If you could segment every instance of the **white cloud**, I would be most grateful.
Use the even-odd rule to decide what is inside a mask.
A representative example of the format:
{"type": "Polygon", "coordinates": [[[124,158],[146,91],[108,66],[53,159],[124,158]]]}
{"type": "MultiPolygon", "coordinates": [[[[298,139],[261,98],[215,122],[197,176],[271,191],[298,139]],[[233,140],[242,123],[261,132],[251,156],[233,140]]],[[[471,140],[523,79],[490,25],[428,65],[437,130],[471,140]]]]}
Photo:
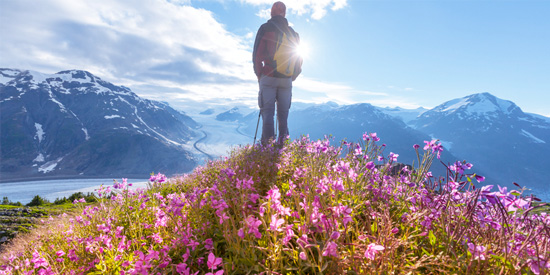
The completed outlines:
{"type": "MultiPolygon", "coordinates": [[[[347,0],[283,0],[287,8],[287,14],[292,13],[300,16],[304,15],[308,15],[313,19],[319,20],[323,18],[327,13],[328,9],[335,11],[343,8],[347,6],[347,0]]],[[[271,5],[276,1],[272,0],[242,0],[240,1],[252,5],[261,6],[265,6],[266,8],[259,11],[257,15],[262,18],[270,18],[270,11],[271,5]]]]}
{"type": "MultiPolygon", "coordinates": [[[[322,103],[320,102],[333,101],[342,104],[350,104],[358,102],[365,102],[365,99],[369,99],[379,97],[384,97],[388,94],[383,93],[354,88],[345,84],[325,82],[302,76],[293,83],[294,88],[309,92],[307,98],[301,98],[300,101],[309,102],[322,103]],[[316,100],[312,101],[313,97],[316,100]]],[[[294,97],[300,97],[300,93],[294,93],[294,97]]]]}
{"type": "Polygon", "coordinates": [[[6,0],[0,4],[3,11],[0,48],[3,66],[25,69],[41,70],[47,73],[68,69],[81,69],[88,70],[115,84],[134,81],[155,80],[164,80],[179,83],[201,82],[236,83],[254,80],[248,43],[249,38],[241,37],[227,31],[224,25],[216,20],[212,12],[184,5],[190,1],[176,0],[139,0],[127,1],[96,0],[92,1],[81,0],[67,1],[60,0],[32,1],[6,0]]]}
{"type": "MultiPolygon", "coordinates": [[[[250,41],[254,35],[252,31],[240,37],[228,31],[224,25],[216,20],[215,15],[210,11],[189,6],[190,0],[96,0],[92,1],[82,0],[65,1],[61,0],[28,1],[12,0],[3,0],[0,4],[2,11],[2,20],[0,51],[2,55],[2,66],[23,69],[29,69],[49,73],[70,69],[80,69],[87,70],[107,81],[129,87],[140,96],[166,101],[182,102],[186,101],[199,102],[239,103],[251,106],[257,106],[258,83],[252,71],[250,41]]],[[[302,76],[295,83],[296,87],[314,95],[307,99],[321,102],[331,100],[343,103],[352,103],[355,99],[367,96],[385,96],[383,94],[360,90],[342,84],[321,82],[302,76]]],[[[319,19],[329,10],[341,9],[347,5],[346,0],[286,0],[285,4],[290,12],[319,19]]],[[[241,0],[252,5],[271,7],[273,0],[241,0]]]]}

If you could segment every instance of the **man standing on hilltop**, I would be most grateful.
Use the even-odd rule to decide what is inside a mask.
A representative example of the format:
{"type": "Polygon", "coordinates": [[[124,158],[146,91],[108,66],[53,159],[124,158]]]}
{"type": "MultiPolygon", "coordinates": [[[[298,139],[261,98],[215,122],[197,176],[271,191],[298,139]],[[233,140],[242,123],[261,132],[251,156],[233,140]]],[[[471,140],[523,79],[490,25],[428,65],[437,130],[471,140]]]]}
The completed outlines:
{"type": "Polygon", "coordinates": [[[274,3],[271,9],[271,18],[259,28],[255,41],[253,52],[253,60],[254,70],[259,82],[259,91],[258,102],[263,123],[262,134],[261,140],[263,145],[267,145],[270,139],[275,139],[274,116],[276,105],[279,130],[278,142],[282,143],[289,135],[287,122],[289,111],[291,105],[292,89],[292,83],[301,72],[302,59],[296,51],[300,41],[299,36],[289,25],[286,17],[286,5],[279,1],[274,3]]]}

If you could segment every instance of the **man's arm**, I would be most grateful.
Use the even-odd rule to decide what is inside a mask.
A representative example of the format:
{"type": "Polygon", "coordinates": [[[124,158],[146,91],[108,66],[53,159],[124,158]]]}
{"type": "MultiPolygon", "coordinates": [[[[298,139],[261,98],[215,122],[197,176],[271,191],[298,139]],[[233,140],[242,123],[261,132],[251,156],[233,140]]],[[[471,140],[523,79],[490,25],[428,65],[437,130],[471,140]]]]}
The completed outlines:
{"type": "Polygon", "coordinates": [[[252,57],[253,65],[254,72],[259,80],[261,75],[262,60],[258,57],[258,54],[262,45],[262,40],[265,30],[264,32],[263,24],[259,29],[256,36],[254,45],[252,57]]]}

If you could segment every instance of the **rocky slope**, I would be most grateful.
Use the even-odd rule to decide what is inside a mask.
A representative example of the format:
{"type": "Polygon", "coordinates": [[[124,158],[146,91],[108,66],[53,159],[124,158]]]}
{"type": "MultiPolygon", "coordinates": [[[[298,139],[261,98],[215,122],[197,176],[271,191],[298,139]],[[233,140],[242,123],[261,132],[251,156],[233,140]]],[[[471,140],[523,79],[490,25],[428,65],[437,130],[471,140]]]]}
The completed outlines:
{"type": "Polygon", "coordinates": [[[54,177],[145,176],[152,172],[163,171],[168,174],[190,171],[196,165],[196,161],[187,148],[192,147],[187,143],[194,135],[192,129],[197,127],[196,122],[186,115],[173,109],[166,104],[140,98],[128,88],[107,82],[88,72],[76,70],[64,71],[50,75],[42,74],[37,72],[8,69],[0,69],[1,147],[1,180],[54,177]]]}

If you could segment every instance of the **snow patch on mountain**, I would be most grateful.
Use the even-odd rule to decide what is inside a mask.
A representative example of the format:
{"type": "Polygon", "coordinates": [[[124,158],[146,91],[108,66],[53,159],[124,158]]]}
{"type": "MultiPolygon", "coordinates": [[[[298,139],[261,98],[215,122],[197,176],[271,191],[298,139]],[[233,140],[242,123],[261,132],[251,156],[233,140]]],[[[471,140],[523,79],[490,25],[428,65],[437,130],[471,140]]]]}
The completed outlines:
{"type": "Polygon", "coordinates": [[[14,79],[12,78],[14,77],[6,77],[4,74],[0,74],[0,84],[5,84],[14,79]]]}
{"type": "Polygon", "coordinates": [[[30,82],[30,83],[39,84],[46,82],[47,79],[51,77],[51,75],[29,70],[28,73],[32,78],[30,82]]]}
{"type": "Polygon", "coordinates": [[[44,138],[45,134],[45,133],[41,124],[37,123],[35,123],[36,133],[35,138],[38,139],[39,143],[40,144],[44,138]]]}
{"type": "Polygon", "coordinates": [[[45,160],[44,155],[42,153],[38,153],[40,154],[32,161],[35,162],[44,162],[45,160]]]}
{"type": "Polygon", "coordinates": [[[83,131],[85,135],[85,139],[86,141],[90,139],[90,137],[88,133],[88,130],[86,128],[82,128],[82,132],[83,131]]]}
{"type": "Polygon", "coordinates": [[[38,171],[44,173],[48,173],[53,171],[61,161],[64,158],[62,157],[59,158],[55,160],[51,161],[50,161],[46,163],[38,168],[38,171]]]}
{"type": "Polygon", "coordinates": [[[3,100],[0,100],[0,104],[2,102],[8,101],[14,99],[13,95],[12,97],[11,95],[10,97],[3,100]]]}
{"type": "Polygon", "coordinates": [[[466,106],[470,103],[468,99],[469,98],[463,98],[459,99],[455,99],[450,101],[445,105],[450,105],[441,111],[444,112],[453,112],[464,106],[466,106]]]}
{"type": "Polygon", "coordinates": [[[533,142],[538,143],[542,143],[542,144],[546,143],[545,141],[536,137],[527,131],[523,129],[521,130],[521,134],[531,139],[533,142]]]}
{"type": "Polygon", "coordinates": [[[65,106],[55,98],[55,95],[51,92],[53,91],[49,90],[48,91],[50,97],[50,101],[51,101],[57,104],[62,112],[67,113],[67,110],[65,106]]]}
{"type": "Polygon", "coordinates": [[[21,73],[21,71],[12,69],[0,69],[0,84],[5,84],[10,81],[14,79],[15,77],[21,73]]]}
{"type": "Polygon", "coordinates": [[[122,117],[119,115],[107,115],[109,116],[104,116],[105,119],[109,119],[120,118],[124,119],[124,117],[122,117]]]}

